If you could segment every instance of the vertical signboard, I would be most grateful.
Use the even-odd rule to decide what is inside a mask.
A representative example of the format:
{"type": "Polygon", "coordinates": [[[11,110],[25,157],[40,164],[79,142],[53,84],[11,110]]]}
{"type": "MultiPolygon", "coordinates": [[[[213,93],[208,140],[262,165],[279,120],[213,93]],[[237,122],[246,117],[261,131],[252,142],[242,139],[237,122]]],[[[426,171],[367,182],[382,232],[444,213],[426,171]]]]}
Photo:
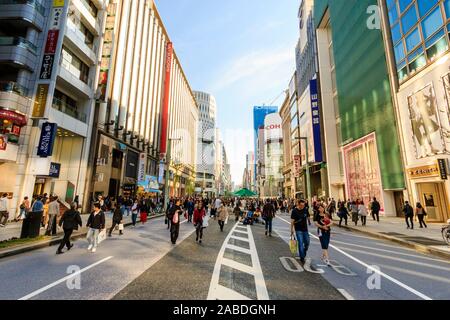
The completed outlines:
{"type": "Polygon", "coordinates": [[[169,104],[170,96],[169,98],[170,90],[170,80],[173,51],[173,46],[171,42],[168,42],[166,46],[165,72],[164,89],[163,107],[162,111],[161,120],[161,135],[160,146],[161,158],[164,158],[167,151],[168,130],[169,112],[169,104]]]}
{"type": "Polygon", "coordinates": [[[438,163],[440,174],[441,180],[448,180],[448,168],[447,159],[438,159],[438,163]]]}
{"type": "Polygon", "coordinates": [[[33,109],[32,116],[32,117],[37,118],[42,118],[44,115],[45,111],[45,107],[47,103],[48,92],[49,90],[49,85],[47,84],[39,84],[37,88],[37,91],[33,109]]]}
{"type": "Polygon", "coordinates": [[[301,169],[302,171],[301,164],[301,156],[299,155],[294,155],[294,178],[298,178],[300,177],[301,169]]]}
{"type": "Polygon", "coordinates": [[[311,99],[312,121],[313,136],[314,144],[314,150],[315,162],[322,162],[323,160],[321,137],[320,111],[319,109],[318,90],[317,79],[315,79],[310,81],[310,93],[311,99]]]}
{"type": "Polygon", "coordinates": [[[51,156],[53,151],[54,141],[56,137],[57,128],[57,124],[55,123],[51,123],[47,122],[42,125],[41,135],[39,141],[37,155],[43,158],[45,158],[51,156]]]}
{"type": "Polygon", "coordinates": [[[141,182],[145,180],[145,172],[147,156],[146,153],[140,153],[139,155],[138,174],[138,182],[141,182]]]}

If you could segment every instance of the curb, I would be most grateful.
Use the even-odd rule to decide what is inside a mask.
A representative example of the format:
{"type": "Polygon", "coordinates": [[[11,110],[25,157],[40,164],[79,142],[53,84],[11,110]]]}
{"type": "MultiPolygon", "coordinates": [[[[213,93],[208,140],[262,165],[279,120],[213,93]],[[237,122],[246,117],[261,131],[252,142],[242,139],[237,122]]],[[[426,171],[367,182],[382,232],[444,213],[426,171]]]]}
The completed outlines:
{"type": "MultiPolygon", "coordinates": [[[[39,249],[48,247],[60,244],[63,238],[62,236],[57,236],[51,239],[39,242],[31,245],[25,246],[20,246],[9,249],[3,250],[5,251],[0,251],[0,259],[13,256],[32,251],[39,249]]],[[[81,232],[83,233],[76,234],[71,237],[72,242],[81,238],[85,238],[88,232],[81,232]]],[[[165,214],[158,214],[147,218],[150,220],[165,216],[165,214]]],[[[123,225],[126,227],[132,225],[132,221],[123,225]]]]}
{"type": "Polygon", "coordinates": [[[381,234],[377,232],[369,231],[355,228],[347,226],[342,226],[341,228],[351,231],[356,231],[356,232],[372,236],[373,237],[386,240],[397,243],[406,247],[411,248],[421,253],[425,253],[432,254],[438,256],[442,258],[450,259],[450,252],[448,252],[434,248],[414,242],[387,235],[381,234]]]}

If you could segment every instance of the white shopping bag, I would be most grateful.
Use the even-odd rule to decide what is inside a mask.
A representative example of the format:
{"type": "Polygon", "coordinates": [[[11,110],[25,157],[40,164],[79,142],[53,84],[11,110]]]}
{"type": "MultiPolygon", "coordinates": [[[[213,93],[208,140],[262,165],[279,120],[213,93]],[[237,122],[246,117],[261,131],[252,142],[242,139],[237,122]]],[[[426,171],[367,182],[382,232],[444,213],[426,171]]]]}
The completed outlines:
{"type": "Polygon", "coordinates": [[[208,219],[209,221],[209,216],[205,216],[203,219],[202,227],[205,228],[207,228],[209,226],[208,219]]]}
{"type": "Polygon", "coordinates": [[[119,231],[124,231],[124,224],[120,223],[122,224],[119,224],[119,231]]]}
{"type": "Polygon", "coordinates": [[[99,232],[97,239],[97,243],[99,244],[105,240],[106,238],[106,229],[103,229],[103,230],[99,232]]]}
{"type": "Polygon", "coordinates": [[[225,222],[224,221],[225,225],[228,223],[228,219],[229,217],[227,215],[225,222]]]}

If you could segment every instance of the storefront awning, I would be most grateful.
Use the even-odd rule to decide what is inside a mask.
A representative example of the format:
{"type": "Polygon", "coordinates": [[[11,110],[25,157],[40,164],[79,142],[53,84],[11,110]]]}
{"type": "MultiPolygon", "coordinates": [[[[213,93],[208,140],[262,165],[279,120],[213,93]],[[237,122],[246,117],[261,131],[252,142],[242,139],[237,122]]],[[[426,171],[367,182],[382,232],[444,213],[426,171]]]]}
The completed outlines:
{"type": "Polygon", "coordinates": [[[2,108],[0,108],[0,119],[2,120],[6,120],[10,121],[14,124],[22,127],[23,126],[27,125],[27,121],[26,116],[22,114],[15,111],[2,108]]]}

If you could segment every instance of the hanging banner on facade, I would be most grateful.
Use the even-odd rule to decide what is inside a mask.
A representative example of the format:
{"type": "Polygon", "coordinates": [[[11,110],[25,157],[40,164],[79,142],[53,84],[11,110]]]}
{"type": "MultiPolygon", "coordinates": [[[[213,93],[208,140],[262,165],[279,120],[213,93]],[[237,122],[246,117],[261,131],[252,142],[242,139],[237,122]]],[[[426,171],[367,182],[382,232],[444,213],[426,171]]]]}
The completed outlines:
{"type": "Polygon", "coordinates": [[[138,173],[138,181],[144,181],[145,179],[145,172],[147,156],[146,153],[140,153],[139,156],[138,173]]]}
{"type": "Polygon", "coordinates": [[[315,79],[310,81],[310,93],[311,99],[312,121],[314,145],[315,162],[319,163],[323,161],[322,147],[321,138],[321,124],[319,104],[317,79],[315,79]]]}
{"type": "Polygon", "coordinates": [[[165,183],[164,182],[164,166],[165,166],[164,162],[161,161],[159,167],[158,183],[161,184],[165,183]]]}
{"type": "Polygon", "coordinates": [[[165,72],[164,89],[163,107],[162,111],[161,120],[161,134],[160,147],[161,159],[164,158],[167,151],[168,124],[169,122],[169,108],[170,80],[171,70],[173,51],[173,46],[171,42],[168,42],[166,46],[165,72]]]}
{"type": "Polygon", "coordinates": [[[39,141],[37,155],[44,158],[51,156],[53,151],[54,141],[56,137],[57,128],[57,124],[55,123],[51,123],[47,122],[42,125],[41,135],[39,141]]]}
{"type": "Polygon", "coordinates": [[[49,89],[49,85],[47,84],[39,84],[37,88],[37,92],[33,109],[32,116],[32,117],[37,118],[42,118],[44,115],[47,102],[48,93],[49,89]]]}
{"type": "Polygon", "coordinates": [[[299,178],[301,173],[302,168],[301,167],[301,156],[299,155],[294,155],[294,176],[295,178],[299,178]]]}
{"type": "Polygon", "coordinates": [[[52,11],[51,22],[50,30],[58,30],[60,29],[60,25],[61,17],[63,13],[63,8],[58,8],[54,7],[52,11]]]}
{"type": "Polygon", "coordinates": [[[47,80],[51,79],[52,69],[53,71],[54,59],[54,55],[52,54],[45,54],[43,58],[43,62],[41,68],[40,75],[40,79],[43,80],[47,80]]]}

